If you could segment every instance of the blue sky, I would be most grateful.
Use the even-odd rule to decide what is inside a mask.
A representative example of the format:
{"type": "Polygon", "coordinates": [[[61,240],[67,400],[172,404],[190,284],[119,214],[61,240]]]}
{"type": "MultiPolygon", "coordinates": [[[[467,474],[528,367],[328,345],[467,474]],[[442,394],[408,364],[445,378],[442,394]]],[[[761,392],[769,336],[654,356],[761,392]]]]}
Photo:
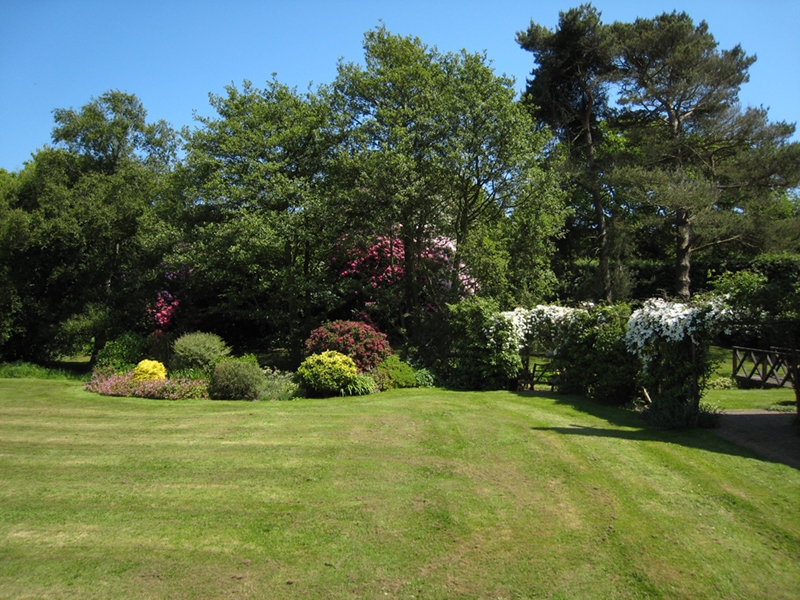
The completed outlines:
{"type": "MultiPolygon", "coordinates": [[[[111,88],[137,94],[148,111],[148,120],[165,119],[177,128],[193,124],[193,112],[209,116],[208,93],[224,93],[224,86],[248,79],[260,88],[275,72],[279,81],[303,89],[334,80],[338,59],[361,62],[363,33],[383,22],[390,32],[418,37],[443,51],[486,51],[496,70],[515,77],[521,91],[533,65],[531,56],[515,43],[515,32],[526,29],[531,20],[552,28],[558,21],[558,12],[578,5],[581,1],[499,0],[327,0],[259,1],[163,0],[0,0],[0,168],[18,171],[33,152],[50,142],[53,108],[78,108],[111,88]]],[[[800,122],[800,0],[637,0],[599,0],[594,2],[605,22],[628,21],[676,10],[688,12],[696,22],[704,19],[723,49],[740,43],[747,53],[759,56],[740,95],[743,104],[770,107],[770,119],[800,122]]]]}

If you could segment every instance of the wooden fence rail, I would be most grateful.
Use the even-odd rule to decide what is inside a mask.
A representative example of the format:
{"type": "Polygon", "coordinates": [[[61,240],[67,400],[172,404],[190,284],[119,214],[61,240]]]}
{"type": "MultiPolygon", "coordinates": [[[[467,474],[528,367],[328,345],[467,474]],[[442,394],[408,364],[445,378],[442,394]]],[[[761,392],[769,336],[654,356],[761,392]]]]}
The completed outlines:
{"type": "Polygon", "coordinates": [[[768,350],[733,346],[733,377],[744,387],[764,386],[773,387],[793,387],[792,371],[791,367],[792,361],[792,352],[775,348],[768,350]]]}

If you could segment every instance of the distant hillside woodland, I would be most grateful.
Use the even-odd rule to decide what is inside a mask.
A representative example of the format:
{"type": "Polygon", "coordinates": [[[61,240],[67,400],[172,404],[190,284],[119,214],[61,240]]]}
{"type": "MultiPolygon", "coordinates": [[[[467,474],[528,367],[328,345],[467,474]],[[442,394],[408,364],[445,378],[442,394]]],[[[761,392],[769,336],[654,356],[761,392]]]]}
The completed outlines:
{"type": "Polygon", "coordinates": [[[263,89],[246,82],[210,99],[217,114],[177,133],[164,121],[147,121],[145,109],[135,95],[110,90],[77,109],[55,109],[52,145],[36,152],[20,172],[0,171],[0,360],[41,360],[80,352],[95,353],[108,341],[128,331],[173,335],[189,331],[216,332],[237,349],[280,353],[287,365],[299,363],[308,333],[325,321],[347,319],[371,322],[421,365],[434,350],[453,304],[478,296],[505,310],[546,302],[564,304],[634,302],[655,296],[686,300],[737,271],[775,278],[792,294],[800,283],[800,143],[792,141],[794,124],[769,122],[766,109],[740,106],[737,95],[755,59],[738,46],[721,50],[704,22],[696,24],[684,12],[604,25],[597,10],[586,5],[563,13],[554,31],[533,23],[516,35],[522,51],[531,52],[532,73],[520,99],[510,78],[495,73],[484,54],[443,53],[416,38],[395,36],[381,26],[365,33],[363,63],[340,62],[335,81],[303,94],[272,79],[263,89]]]}

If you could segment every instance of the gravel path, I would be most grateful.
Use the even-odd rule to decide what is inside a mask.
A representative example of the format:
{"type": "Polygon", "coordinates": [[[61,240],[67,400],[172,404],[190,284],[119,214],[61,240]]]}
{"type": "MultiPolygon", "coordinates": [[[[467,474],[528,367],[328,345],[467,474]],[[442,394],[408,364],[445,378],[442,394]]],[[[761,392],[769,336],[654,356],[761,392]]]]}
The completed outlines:
{"type": "Polygon", "coordinates": [[[795,424],[796,412],[786,413],[762,410],[725,410],[721,416],[719,428],[710,430],[721,437],[753,451],[767,459],[800,469],[800,430],[795,424]]]}

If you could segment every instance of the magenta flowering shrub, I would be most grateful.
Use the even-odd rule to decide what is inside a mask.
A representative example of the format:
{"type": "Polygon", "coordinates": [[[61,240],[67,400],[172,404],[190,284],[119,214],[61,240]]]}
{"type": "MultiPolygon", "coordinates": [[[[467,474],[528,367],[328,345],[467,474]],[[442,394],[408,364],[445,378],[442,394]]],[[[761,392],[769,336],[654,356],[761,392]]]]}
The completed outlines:
{"type": "Polygon", "coordinates": [[[386,236],[378,236],[373,245],[365,249],[354,248],[349,251],[346,264],[340,274],[345,277],[364,277],[372,288],[384,288],[401,280],[405,274],[405,253],[403,243],[397,238],[390,238],[386,236]]]}
{"type": "MultiPolygon", "coordinates": [[[[385,289],[402,281],[406,273],[406,249],[399,237],[379,236],[374,239],[373,244],[366,248],[352,248],[348,250],[344,265],[340,273],[344,277],[360,279],[374,289],[385,289]]],[[[442,289],[449,289],[452,284],[450,276],[456,254],[455,244],[451,238],[439,236],[433,239],[421,251],[417,259],[425,272],[434,274],[438,273],[442,275],[441,279],[428,282],[442,289]]],[[[462,263],[458,264],[458,279],[462,292],[467,295],[474,295],[478,289],[478,282],[468,274],[467,267],[462,263]]]]}
{"type": "Polygon", "coordinates": [[[119,396],[174,400],[191,399],[208,399],[208,381],[195,379],[169,379],[135,380],[133,371],[122,375],[106,374],[97,371],[90,381],[85,384],[85,390],[109,396],[119,396]]]}
{"type": "Polygon", "coordinates": [[[169,326],[179,305],[179,301],[167,291],[163,290],[158,293],[155,303],[151,305],[147,308],[148,315],[155,325],[157,331],[162,331],[169,326]]]}
{"type": "Polygon", "coordinates": [[[328,323],[314,330],[306,342],[306,348],[312,354],[320,354],[326,351],[335,351],[348,356],[354,360],[359,372],[364,372],[374,368],[391,354],[391,348],[386,335],[378,331],[365,323],[341,320],[328,323]]]}

